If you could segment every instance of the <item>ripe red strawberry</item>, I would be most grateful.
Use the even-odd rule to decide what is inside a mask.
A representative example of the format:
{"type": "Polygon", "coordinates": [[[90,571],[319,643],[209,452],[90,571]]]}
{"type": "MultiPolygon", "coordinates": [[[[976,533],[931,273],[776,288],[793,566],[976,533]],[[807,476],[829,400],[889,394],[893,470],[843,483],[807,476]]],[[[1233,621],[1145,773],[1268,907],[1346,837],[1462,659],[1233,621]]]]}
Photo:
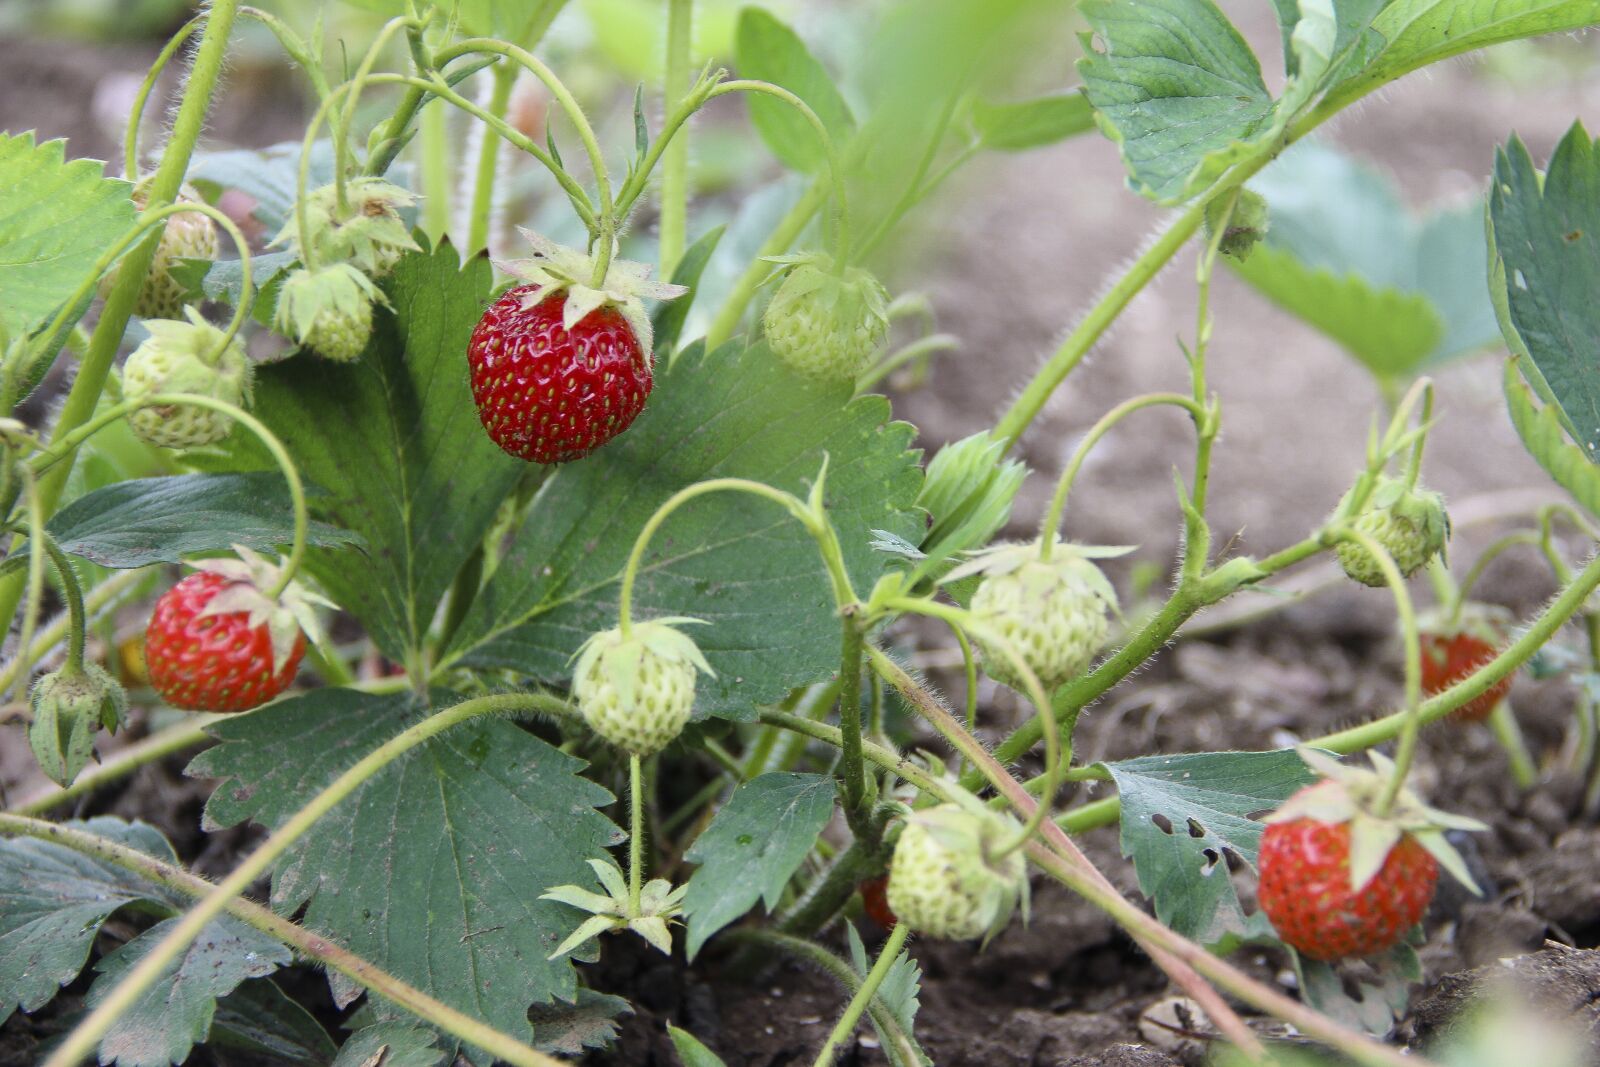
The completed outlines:
{"type": "Polygon", "coordinates": [[[643,409],[653,384],[650,362],[626,320],[614,307],[597,307],[569,330],[562,325],[567,296],[559,291],[528,307],[523,301],[537,290],[532,284],[511,289],[487,310],[472,333],[468,351],[472,390],[482,423],[495,443],[513,456],[536,463],[560,463],[580,458],[624,431],[643,409]]]}
{"type": "Polygon", "coordinates": [[[898,919],[886,900],[889,880],[888,875],[882,875],[862,883],[860,890],[866,915],[876,923],[886,929],[890,929],[896,925],[898,919]]]}
{"type": "Polygon", "coordinates": [[[238,712],[259,706],[281,693],[294,678],[306,647],[305,631],[316,626],[310,603],[325,601],[291,583],[275,600],[264,592],[278,585],[279,568],[250,549],[235,545],[240,558],[209,560],[199,564],[200,572],[184,578],[158,600],[145,633],[145,654],[151,686],[174,707],[213,712],[238,712]]]}
{"type": "Polygon", "coordinates": [[[650,319],[642,299],[670,299],[686,291],[681,287],[650,282],[646,265],[611,259],[599,279],[592,257],[522,230],[535,250],[535,258],[496,265],[524,283],[508,291],[485,312],[469,340],[468,355],[472,389],[481,420],[493,441],[511,455],[533,462],[556,463],[579,459],[627,429],[642,410],[653,385],[650,319]]]}
{"type": "Polygon", "coordinates": [[[1326,960],[1373,955],[1394,946],[1421,919],[1433,897],[1438,875],[1438,863],[1416,840],[1407,834],[1390,850],[1377,874],[1358,890],[1352,889],[1350,867],[1350,826],[1305,818],[1269,825],[1262,835],[1258,860],[1259,869],[1258,902],[1282,940],[1310,959],[1326,960]]]}
{"type": "MultiPolygon", "coordinates": [[[[1463,631],[1455,633],[1422,633],[1421,638],[1421,680],[1424,693],[1429,696],[1439,693],[1472,674],[1481,666],[1496,657],[1499,651],[1497,646],[1478,634],[1463,631]]],[[[1482,694],[1457,709],[1451,716],[1457,720],[1479,722],[1486,720],[1495,707],[1509,692],[1513,681],[1509,675],[1482,694]]]]}
{"type": "Polygon", "coordinates": [[[281,693],[293,679],[305,650],[304,635],[299,635],[282,669],[275,669],[271,637],[265,624],[251,626],[248,611],[205,615],[207,604],[230,584],[219,575],[203,572],[186,577],[159,598],[146,631],[146,653],[152,686],[174,707],[217,712],[241,711],[256,707],[281,693]]]}

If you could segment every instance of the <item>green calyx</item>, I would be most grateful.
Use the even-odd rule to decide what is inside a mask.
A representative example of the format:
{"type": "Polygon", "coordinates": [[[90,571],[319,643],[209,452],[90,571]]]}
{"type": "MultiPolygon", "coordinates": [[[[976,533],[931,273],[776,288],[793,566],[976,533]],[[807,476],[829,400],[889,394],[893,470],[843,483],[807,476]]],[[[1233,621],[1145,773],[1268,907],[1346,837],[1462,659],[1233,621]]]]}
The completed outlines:
{"type": "Polygon", "coordinates": [[[579,648],[573,672],[573,695],[587,724],[599,736],[623,750],[642,757],[658,751],[678,736],[693,711],[696,672],[714,673],[693,640],[675,626],[700,620],[675,617],[631,624],[626,636],[620,627],[594,634],[579,648]]]}
{"type": "MultiPolygon", "coordinates": [[[[129,357],[123,370],[123,392],[129,401],[165,393],[190,393],[241,406],[250,400],[254,367],[237,338],[225,343],[226,333],[204,320],[194,308],[183,309],[188,321],[155,319],[144,322],[150,335],[129,357]]],[[[224,439],[232,429],[232,419],[223,413],[192,405],[162,405],[141,407],[129,416],[130,428],[145,442],[158,447],[189,448],[212,444],[224,439]]]]}
{"type": "Polygon", "coordinates": [[[67,667],[37,679],[30,694],[32,720],[28,732],[29,744],[41,769],[51,780],[64,787],[74,779],[94,756],[93,742],[96,732],[102,728],[114,731],[125,723],[128,700],[122,686],[97,664],[84,664],[79,670],[67,667]]]}
{"type": "Polygon", "coordinates": [[[909,814],[895,845],[888,886],[888,902],[895,915],[913,930],[931,937],[962,940],[981,937],[986,941],[1004,928],[1020,905],[1026,922],[1029,895],[1025,862],[1020,851],[1000,852],[1016,833],[1014,821],[977,807],[945,804],[909,814]]]}
{"type": "Polygon", "coordinates": [[[616,258],[609,259],[604,277],[597,285],[594,280],[596,261],[592,255],[556,243],[532,231],[519,227],[519,232],[533,246],[534,258],[495,262],[496,267],[521,283],[536,286],[524,299],[524,306],[535,306],[556,293],[565,293],[563,328],[570,331],[590,313],[601,307],[614,307],[628,323],[642,351],[653,361],[653,330],[644,299],[671,300],[688,292],[686,287],[650,280],[650,265],[616,258]]]}
{"type": "MultiPolygon", "coordinates": [[[[1372,491],[1363,510],[1353,521],[1353,528],[1377,541],[1392,557],[1402,576],[1409,578],[1434,556],[1443,552],[1450,534],[1450,523],[1441,494],[1409,486],[1399,479],[1383,476],[1372,491]]],[[[1380,587],[1386,584],[1382,571],[1368,550],[1358,542],[1346,540],[1338,544],[1335,552],[1348,577],[1369,586],[1380,587]]]]}
{"type": "Polygon", "coordinates": [[[670,926],[683,912],[682,904],[688,885],[674,887],[666,879],[653,879],[642,885],[637,912],[630,903],[628,887],[620,870],[607,860],[589,859],[589,863],[606,891],[602,894],[574,885],[556,886],[542,894],[540,899],[557,901],[590,913],[591,917],[583,922],[548,958],[555,959],[574,951],[593,938],[610,931],[631,930],[664,954],[672,953],[670,926]]]}
{"type": "Polygon", "coordinates": [[[1349,868],[1352,890],[1358,892],[1377,875],[1392,848],[1408,835],[1432,855],[1442,868],[1475,894],[1482,895],[1459,853],[1445,836],[1448,830],[1483,831],[1489,828],[1480,821],[1429,807],[1414,791],[1402,786],[1385,816],[1377,814],[1395,764],[1377,751],[1368,752],[1374,768],[1369,770],[1343,763],[1323,751],[1301,746],[1297,753],[1323,780],[1296,793],[1263,821],[1269,824],[1308,819],[1335,825],[1350,825],[1349,868]]]}
{"type": "Polygon", "coordinates": [[[1028,470],[1022,462],[1005,460],[1006,443],[982,431],[942,447],[929,464],[917,504],[931,515],[933,522],[922,542],[922,550],[931,560],[940,561],[988,541],[1009,519],[1013,502],[1028,470]]]}
{"type": "Polygon", "coordinates": [[[784,279],[764,311],[763,326],[770,348],[783,362],[804,376],[827,381],[853,381],[866,369],[873,355],[886,343],[889,326],[887,289],[871,274],[858,266],[840,269],[826,253],[804,253],[770,259],[787,267],[778,273],[784,279]]]}
{"type": "Polygon", "coordinates": [[[374,302],[387,306],[387,298],[368,277],[349,263],[337,263],[315,270],[300,268],[291,272],[281,287],[274,314],[274,328],[322,357],[338,362],[351,362],[359,357],[371,336],[374,302]]]}
{"type": "Polygon", "coordinates": [[[282,576],[282,566],[243,545],[235,544],[233,548],[238,558],[218,558],[193,563],[194,569],[219,576],[230,583],[212,597],[202,612],[203,616],[247,612],[250,627],[267,626],[274,655],[274,673],[281,672],[292,654],[297,639],[303,631],[314,643],[320,640],[320,623],[315,613],[316,606],[337,609],[332,602],[292,581],[274,599],[267,591],[276,588],[282,576]]]}
{"type": "Polygon", "coordinates": [[[348,263],[373,276],[380,277],[388,273],[406,252],[421,250],[401,217],[401,211],[415,205],[416,197],[411,192],[377,177],[358,177],[345,182],[345,206],[340,209],[337,186],[330,184],[309,192],[306,201],[307,227],[313,247],[309,252],[301,247],[298,223],[292,218],[272,242],[290,249],[304,263],[348,263]]]}

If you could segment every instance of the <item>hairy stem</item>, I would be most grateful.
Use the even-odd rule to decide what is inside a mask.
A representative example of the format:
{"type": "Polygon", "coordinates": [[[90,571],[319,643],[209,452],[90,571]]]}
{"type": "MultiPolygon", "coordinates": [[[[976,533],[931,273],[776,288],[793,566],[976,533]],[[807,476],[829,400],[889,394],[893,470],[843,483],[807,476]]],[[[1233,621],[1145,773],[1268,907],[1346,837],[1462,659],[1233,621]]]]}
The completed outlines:
{"type": "Polygon", "coordinates": [[[853,1033],[867,1007],[875,996],[904,945],[909,929],[902,923],[896,923],[882,947],[872,969],[856,991],[813,1063],[813,1067],[830,1067],[834,1063],[840,1047],[853,1033]]]}
{"type": "MultiPolygon", "coordinates": [[[[659,255],[660,277],[670,280],[687,244],[688,159],[688,134],[684,131],[677,134],[664,151],[659,194],[659,255]]],[[[690,81],[689,65],[692,40],[693,0],[668,0],[663,97],[669,106],[686,95],[690,81]]]]}

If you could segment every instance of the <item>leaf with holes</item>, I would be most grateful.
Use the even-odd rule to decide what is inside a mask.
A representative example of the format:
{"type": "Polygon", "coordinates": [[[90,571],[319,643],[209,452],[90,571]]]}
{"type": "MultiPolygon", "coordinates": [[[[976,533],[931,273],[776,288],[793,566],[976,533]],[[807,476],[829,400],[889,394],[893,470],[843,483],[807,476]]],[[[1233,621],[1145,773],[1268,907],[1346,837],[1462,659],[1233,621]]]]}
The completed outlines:
{"type": "MultiPolygon", "coordinates": [[[[761,344],[747,349],[737,341],[710,352],[692,345],[657,379],[653,400],[627,433],[588,457],[562,466],[544,483],[504,559],[460,626],[444,664],[509,669],[553,685],[567,682],[572,655],[590,634],[616,625],[620,576],[638,533],[669,496],[698,481],[728,477],[751,479],[804,497],[828,457],[825,504],[840,538],[845,565],[858,592],[869,591],[891,562],[871,547],[874,529],[920,539],[925,523],[914,505],[922,480],[906,424],[890,422],[888,401],[874,395],[851,399],[848,387],[818,385],[795,376],[761,344]]],[[[638,575],[633,604],[635,616],[691,615],[707,622],[691,634],[717,675],[698,680],[697,714],[752,719],[758,704],[776,701],[792,687],[827,678],[838,666],[839,628],[830,582],[813,539],[781,506],[745,493],[726,491],[700,497],[672,514],[652,540],[638,575]]]]}
{"type": "Polygon", "coordinates": [[[1423,973],[1417,953],[1411,945],[1402,943],[1379,956],[1363,961],[1362,969],[1350,976],[1348,981],[1330,964],[1305,958],[1291,950],[1302,995],[1307,1004],[1347,1026],[1362,1029],[1378,1037],[1389,1035],[1407,1010],[1411,987],[1422,981],[1423,973]]]}
{"type": "MultiPolygon", "coordinates": [[[[576,910],[539,897],[551,885],[595,884],[588,860],[620,840],[620,832],[594,808],[612,801],[606,790],[578,776],[583,764],[508,721],[486,720],[460,726],[398,758],[317,823],[278,863],[272,886],[273,906],[286,915],[304,908],[303,924],[452,1006],[524,1040],[530,1035],[527,1006],[578,995],[572,962],[547,957],[579,920],[576,910]]],[[[219,744],[190,764],[191,775],[223,779],[207,804],[205,825],[211,830],[251,820],[276,829],[352,764],[403,730],[425,711],[409,696],[325,688],[213,726],[219,744]]]]}
{"type": "Polygon", "coordinates": [[[832,776],[775,772],[762,775],[740,786],[684,855],[686,861],[702,865],[690,879],[684,902],[688,930],[686,951],[691,961],[712,935],[747,912],[761,899],[769,910],[775,907],[791,876],[812,848],[833,813],[835,785],[832,776]]]}
{"type": "MultiPolygon", "coordinates": [[[[226,996],[247,979],[262,978],[293,962],[290,952],[281,943],[228,915],[210,923],[205,930],[116,1021],[100,1042],[99,1055],[101,1064],[117,1063],[120,1067],[164,1067],[186,1061],[194,1045],[205,1042],[210,1034],[217,997],[226,996]]],[[[98,974],[88,993],[87,1006],[93,1008],[103,1001],[127,975],[181,920],[177,916],[162,921],[101,959],[96,968],[98,974]]]]}
{"type": "Polygon", "coordinates": [[[1146,757],[1104,765],[1116,782],[1121,799],[1121,850],[1133,860],[1141,890],[1153,901],[1159,919],[1182,934],[1209,946],[1231,947],[1241,940],[1272,936],[1271,926],[1260,913],[1246,917],[1229,873],[1230,855],[1254,867],[1263,825],[1249,816],[1269,809],[1317,778],[1292,749],[1272,752],[1225,752],[1146,757]]]}
{"type": "Polygon", "coordinates": [[[17,337],[43,322],[82,285],[97,260],[116,240],[131,229],[136,215],[127,182],[105,178],[101,162],[90,160],[65,161],[66,140],[55,140],[37,145],[32,131],[13,135],[0,132],[0,337],[17,337]]]}

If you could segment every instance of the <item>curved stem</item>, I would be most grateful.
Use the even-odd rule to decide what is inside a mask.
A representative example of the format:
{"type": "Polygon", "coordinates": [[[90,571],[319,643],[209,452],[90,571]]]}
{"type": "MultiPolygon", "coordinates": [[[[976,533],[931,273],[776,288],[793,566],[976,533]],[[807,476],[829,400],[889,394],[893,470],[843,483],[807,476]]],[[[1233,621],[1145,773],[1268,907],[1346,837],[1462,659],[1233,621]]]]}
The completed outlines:
{"type": "Polygon", "coordinates": [[[680,490],[658,507],[636,538],[623,572],[618,606],[619,628],[625,638],[631,633],[631,608],[634,585],[649,541],[675,509],[697,497],[719,491],[743,491],[777,503],[803,524],[817,541],[831,577],[838,606],[842,608],[856,601],[831,524],[815,515],[795,496],[762,483],[742,478],[721,478],[696,483],[680,490]]]}
{"type": "Polygon", "coordinates": [[[550,710],[551,704],[565,708],[561,700],[540,694],[503,694],[474,698],[435,714],[391,738],[340,775],[270,835],[230,875],[208,892],[109,992],[103,1001],[76,1025],[66,1039],[47,1060],[43,1067],[74,1067],[90,1056],[110,1027],[152,987],[164,971],[233,900],[270,869],[274,862],[318,821],[364,783],[413,748],[458,725],[483,716],[531,714],[550,710]]]}
{"type": "MultiPolygon", "coordinates": [[[[28,657],[41,605],[44,580],[45,552],[34,551],[29,555],[23,619],[18,645],[19,654],[13,681],[17,694],[25,693],[33,665],[28,657]]],[[[46,518],[37,479],[34,472],[25,465],[20,465],[28,514],[28,538],[37,546],[47,535],[45,531],[46,518]]]]}
{"type": "MultiPolygon", "coordinates": [[[[39,660],[69,634],[69,618],[63,614],[37,634],[31,646],[25,650],[19,646],[17,655],[0,670],[0,692],[5,692],[15,679],[22,663],[39,660]]],[[[86,598],[86,608],[91,617],[113,603],[144,578],[142,570],[134,569],[119,572],[93,588],[86,598]]]]}
{"type": "Polygon", "coordinates": [[[39,532],[39,542],[48,554],[62,584],[68,609],[69,631],[69,640],[66,669],[70,675],[82,672],[87,633],[87,621],[81,584],[71,562],[48,531],[41,528],[39,532]]]}
{"type": "Polygon", "coordinates": [[[961,341],[953,335],[945,333],[936,333],[918,339],[887,355],[856,380],[856,393],[861,394],[905,365],[919,359],[925,359],[940,353],[955,351],[961,347],[961,341]]]}
{"type": "Polygon", "coordinates": [[[766,94],[787,103],[802,115],[817,135],[825,154],[836,207],[834,222],[834,256],[840,270],[850,261],[849,241],[850,237],[849,212],[843,170],[835,144],[825,125],[808,104],[788,89],[763,81],[742,79],[722,83],[710,91],[707,99],[736,92],[753,92],[766,94]]]}
{"type": "Polygon", "coordinates": [[[105,411],[93,421],[79,428],[35,457],[33,461],[39,473],[49,470],[57,462],[70,456],[77,446],[110,423],[144,407],[174,405],[192,405],[221,413],[242,424],[254,434],[271,454],[284,476],[291,495],[294,519],[293,539],[290,553],[281,569],[278,583],[267,595],[275,600],[293,580],[305,552],[309,523],[304,487],[298,471],[288,453],[275,434],[251,414],[236,406],[214,398],[184,393],[160,393],[119,404],[105,411]]]}
{"type": "Polygon", "coordinates": [[[813,1063],[813,1067],[832,1067],[840,1047],[853,1033],[863,1013],[876,994],[901,951],[910,930],[904,923],[896,923],[880,950],[875,964],[855,993],[813,1063]]]}
{"type": "Polygon", "coordinates": [[[613,194],[604,157],[593,128],[572,94],[550,68],[524,49],[515,45],[487,38],[470,38],[458,42],[434,55],[435,63],[441,68],[462,55],[484,53],[502,55],[521,65],[546,85],[555,101],[569,117],[585,148],[595,178],[599,200],[595,283],[597,287],[604,279],[613,250],[617,221],[613,208],[613,194]]]}
{"type": "MultiPolygon", "coordinates": [[[[564,1067],[564,1062],[541,1053],[507,1035],[469,1017],[382,970],[366,960],[246,899],[229,899],[224,909],[238,919],[293,948],[299,954],[340,972],[369,991],[388,1000],[467,1043],[519,1067],[564,1067]]],[[[111,862],[148,880],[189,897],[206,899],[217,890],[215,884],[138,850],[80,830],[10,813],[0,813],[0,832],[38,838],[111,862]]]]}
{"type": "Polygon", "coordinates": [[[1394,599],[1404,641],[1404,699],[1405,717],[1393,769],[1374,813],[1381,819],[1388,815],[1404,783],[1414,756],[1421,725],[1421,660],[1420,637],[1416,615],[1405,581],[1392,557],[1375,538],[1353,527],[1345,527],[1334,531],[1334,540],[1353,542],[1367,552],[1382,573],[1394,599]]]}
{"type": "Polygon", "coordinates": [[[640,914],[642,885],[643,798],[641,760],[639,754],[630,752],[629,757],[630,832],[629,845],[629,916],[636,917],[640,914]]]}
{"type": "Polygon", "coordinates": [[[1418,420],[1419,430],[1409,458],[1404,478],[1405,487],[1409,490],[1414,488],[1420,475],[1420,468],[1427,437],[1426,430],[1432,420],[1434,397],[1434,389],[1430,379],[1424,378],[1418,380],[1417,385],[1422,387],[1422,409],[1418,420]]]}
{"type": "Polygon", "coordinates": [[[168,41],[151,65],[135,96],[125,129],[123,175],[128,181],[137,181],[138,169],[138,141],[145,108],[161,74],[174,56],[195,31],[205,24],[206,15],[197,15],[184,24],[168,41]]]}
{"type": "MultiPolygon", "coordinates": [[[[1521,531],[1501,538],[1492,543],[1481,553],[1459,584],[1456,594],[1451,603],[1447,627],[1452,629],[1459,623],[1463,608],[1469,598],[1472,589],[1490,564],[1508,549],[1521,545],[1541,546],[1542,542],[1540,535],[1527,531],[1521,531]]],[[[1558,574],[1558,581],[1565,581],[1564,577],[1558,574]]]]}
{"type": "Polygon", "coordinates": [[[1199,425],[1203,425],[1207,413],[1202,404],[1188,397],[1173,393],[1144,394],[1127,400],[1110,410],[1096,423],[1079,443],[1059,480],[1054,494],[1041,522],[1039,532],[1040,560],[1049,561],[1053,544],[1056,539],[1069,492],[1091,449],[1123,418],[1136,411],[1153,406],[1166,405],[1178,406],[1188,411],[1199,425]]]}
{"type": "Polygon", "coordinates": [[[406,17],[391,18],[379,30],[349,82],[350,89],[345,95],[342,113],[337,120],[329,120],[335,155],[334,166],[334,182],[338,209],[342,212],[348,209],[346,194],[346,183],[350,159],[349,138],[340,134],[353,128],[360,97],[381,52],[396,33],[415,29],[420,31],[431,20],[434,9],[430,9],[429,14],[421,19],[406,17]]]}
{"type": "Polygon", "coordinates": [[[715,349],[730,339],[739,326],[745,311],[758,289],[772,274],[772,264],[766,259],[787,252],[809,224],[812,217],[826,200],[830,191],[830,184],[819,179],[813,182],[797,202],[778,223],[736,282],[707,330],[706,343],[708,350],[715,349]]]}

